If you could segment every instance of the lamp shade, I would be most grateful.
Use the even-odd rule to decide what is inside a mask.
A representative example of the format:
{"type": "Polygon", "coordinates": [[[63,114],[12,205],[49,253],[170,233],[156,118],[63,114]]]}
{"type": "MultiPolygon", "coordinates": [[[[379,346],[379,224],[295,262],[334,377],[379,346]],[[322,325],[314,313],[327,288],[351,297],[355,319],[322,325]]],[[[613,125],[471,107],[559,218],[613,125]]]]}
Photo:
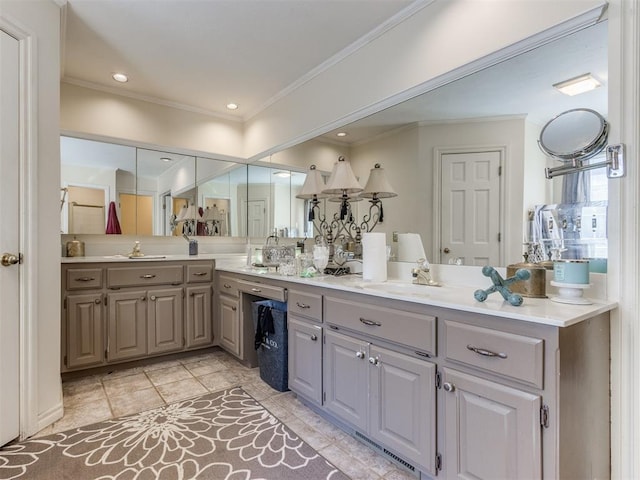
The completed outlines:
{"type": "Polygon", "coordinates": [[[304,183],[296,198],[303,199],[311,199],[315,197],[318,198],[323,198],[327,196],[322,193],[325,186],[321,173],[317,170],[315,165],[311,165],[309,172],[308,172],[304,183]]]}
{"type": "Polygon", "coordinates": [[[337,163],[334,166],[330,177],[326,187],[323,191],[323,193],[331,195],[342,194],[358,193],[363,190],[353,172],[348,161],[346,161],[344,157],[340,156],[337,163]]]}
{"type": "Polygon", "coordinates": [[[374,168],[372,168],[368,180],[364,190],[360,193],[360,197],[369,198],[388,198],[397,196],[397,194],[389,183],[383,168],[381,168],[380,164],[375,164],[374,168]]]}
{"type": "Polygon", "coordinates": [[[197,212],[196,207],[192,204],[191,203],[187,210],[185,216],[181,219],[186,220],[192,220],[196,218],[197,212]]]}

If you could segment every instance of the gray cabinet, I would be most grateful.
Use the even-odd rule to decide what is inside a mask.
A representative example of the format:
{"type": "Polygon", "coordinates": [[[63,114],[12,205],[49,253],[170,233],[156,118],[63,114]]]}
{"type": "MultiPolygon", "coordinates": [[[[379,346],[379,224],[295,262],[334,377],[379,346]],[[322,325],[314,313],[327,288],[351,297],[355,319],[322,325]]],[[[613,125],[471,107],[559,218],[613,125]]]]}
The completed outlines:
{"type": "Polygon", "coordinates": [[[436,368],[434,364],[365,341],[357,338],[328,330],[325,334],[325,366],[324,385],[326,397],[325,408],[338,418],[349,423],[360,432],[400,457],[419,466],[425,473],[436,474],[435,409],[436,402],[435,378],[436,368]]]}
{"type": "Polygon", "coordinates": [[[443,377],[443,406],[444,457],[446,478],[453,479],[542,479],[542,450],[540,417],[541,397],[527,392],[450,369],[445,367],[443,377]]]}
{"type": "Polygon", "coordinates": [[[319,405],[322,404],[322,327],[289,314],[288,319],[288,380],[290,389],[319,405]]]}
{"type": "Polygon", "coordinates": [[[63,306],[61,328],[62,371],[65,372],[192,349],[213,346],[213,262],[201,261],[160,261],[72,264],[62,264],[62,302],[63,306]]]}
{"type": "Polygon", "coordinates": [[[241,356],[241,344],[240,331],[241,333],[239,299],[225,295],[219,295],[219,306],[220,336],[219,340],[220,346],[232,354],[239,357],[241,356]]]}
{"type": "Polygon", "coordinates": [[[186,290],[186,347],[191,349],[197,347],[210,345],[213,340],[212,298],[212,289],[210,285],[189,287],[186,290]]]}
{"type": "Polygon", "coordinates": [[[104,346],[103,295],[99,293],[90,293],[86,294],[76,294],[68,295],[66,299],[66,336],[67,353],[63,363],[69,368],[78,368],[98,365],[104,362],[104,346]]]}

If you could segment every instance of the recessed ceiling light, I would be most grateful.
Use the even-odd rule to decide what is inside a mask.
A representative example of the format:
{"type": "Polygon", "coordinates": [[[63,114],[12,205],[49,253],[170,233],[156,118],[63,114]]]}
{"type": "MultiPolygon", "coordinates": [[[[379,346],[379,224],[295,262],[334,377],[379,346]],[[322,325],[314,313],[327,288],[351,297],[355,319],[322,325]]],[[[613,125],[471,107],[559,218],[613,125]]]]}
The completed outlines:
{"type": "Polygon", "coordinates": [[[172,160],[172,158],[166,157],[161,157],[161,160],[165,162],[171,162],[172,160]]]}
{"type": "Polygon", "coordinates": [[[277,171],[279,172],[274,172],[273,175],[276,176],[283,178],[288,178],[291,176],[291,172],[283,171],[277,171]]]}
{"type": "Polygon", "coordinates": [[[238,109],[238,105],[234,103],[228,103],[226,106],[226,108],[230,110],[234,110],[238,109]]]}
{"type": "Polygon", "coordinates": [[[572,96],[587,92],[595,89],[601,86],[601,83],[589,73],[552,85],[554,88],[567,95],[572,96]]]}
{"type": "Polygon", "coordinates": [[[341,137],[346,137],[347,135],[347,133],[345,132],[338,132],[336,135],[336,136],[341,137]]]}
{"type": "Polygon", "coordinates": [[[114,73],[112,76],[113,79],[118,82],[122,83],[126,83],[128,80],[128,78],[126,74],[120,73],[114,73]]]}

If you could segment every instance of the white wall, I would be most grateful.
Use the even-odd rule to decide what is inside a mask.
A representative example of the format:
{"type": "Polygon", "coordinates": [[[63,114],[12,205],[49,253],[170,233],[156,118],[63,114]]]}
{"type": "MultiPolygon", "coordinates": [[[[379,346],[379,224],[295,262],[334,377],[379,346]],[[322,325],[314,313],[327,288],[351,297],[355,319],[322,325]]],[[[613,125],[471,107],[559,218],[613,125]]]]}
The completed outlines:
{"type": "Polygon", "coordinates": [[[23,345],[27,347],[27,375],[23,377],[21,396],[21,431],[23,435],[33,434],[62,415],[62,397],[60,377],[60,312],[60,127],[59,123],[60,33],[60,8],[50,0],[12,1],[0,0],[0,23],[18,33],[23,48],[29,49],[25,71],[28,76],[26,83],[30,89],[25,93],[33,95],[25,107],[22,121],[26,123],[23,141],[26,178],[20,179],[27,186],[23,194],[28,204],[21,206],[24,234],[21,240],[24,257],[21,276],[25,276],[30,290],[22,293],[29,300],[22,305],[21,324],[25,338],[23,345]]]}

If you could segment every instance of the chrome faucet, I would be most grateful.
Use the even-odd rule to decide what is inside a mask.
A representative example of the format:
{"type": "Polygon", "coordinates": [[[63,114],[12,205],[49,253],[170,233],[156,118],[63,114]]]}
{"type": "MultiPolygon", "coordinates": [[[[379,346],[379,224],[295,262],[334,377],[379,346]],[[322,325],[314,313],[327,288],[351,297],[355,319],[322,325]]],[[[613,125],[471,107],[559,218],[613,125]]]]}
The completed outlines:
{"type": "Polygon", "coordinates": [[[428,262],[425,258],[420,258],[417,262],[418,266],[413,268],[411,271],[413,279],[413,284],[425,285],[430,286],[440,286],[440,284],[432,279],[430,271],[430,266],[428,262]]]}
{"type": "Polygon", "coordinates": [[[279,239],[277,233],[277,229],[274,229],[274,233],[266,238],[266,245],[268,246],[271,244],[270,241],[273,240],[275,245],[278,245],[279,239]]]}

